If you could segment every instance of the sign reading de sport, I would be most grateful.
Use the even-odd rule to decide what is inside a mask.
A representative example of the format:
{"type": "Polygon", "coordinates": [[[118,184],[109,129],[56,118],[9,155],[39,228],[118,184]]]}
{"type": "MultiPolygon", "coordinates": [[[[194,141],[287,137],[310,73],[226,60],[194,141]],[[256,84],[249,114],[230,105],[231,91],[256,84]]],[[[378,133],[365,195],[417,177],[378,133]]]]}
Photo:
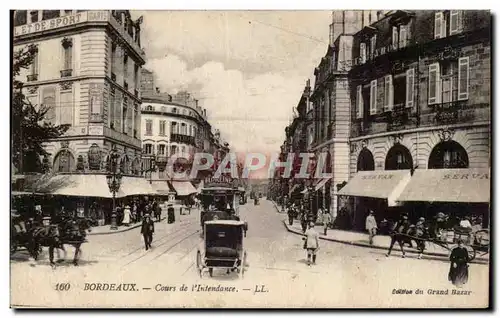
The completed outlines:
{"type": "Polygon", "coordinates": [[[62,27],[73,25],[89,21],[108,21],[109,16],[107,11],[89,11],[87,12],[82,12],[74,14],[41,21],[25,25],[15,27],[14,32],[14,36],[19,36],[34,33],[55,29],[62,27]]]}

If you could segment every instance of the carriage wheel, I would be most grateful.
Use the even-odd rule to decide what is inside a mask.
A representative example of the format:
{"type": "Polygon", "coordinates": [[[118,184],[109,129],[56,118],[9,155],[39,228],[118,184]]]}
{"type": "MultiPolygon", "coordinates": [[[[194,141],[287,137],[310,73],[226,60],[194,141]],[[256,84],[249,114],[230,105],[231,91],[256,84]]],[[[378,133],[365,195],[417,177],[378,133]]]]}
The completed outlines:
{"type": "Polygon", "coordinates": [[[18,247],[17,242],[16,242],[13,240],[11,240],[10,249],[10,255],[12,255],[16,252],[18,247]]]}
{"type": "Polygon", "coordinates": [[[464,246],[467,250],[469,258],[469,261],[473,261],[471,260],[475,259],[476,255],[476,250],[471,246],[467,245],[465,246],[464,244],[464,246]]]}
{"type": "MultiPolygon", "coordinates": [[[[474,240],[477,241],[477,244],[482,247],[485,247],[490,245],[490,243],[489,230],[480,230],[476,232],[474,236],[474,240]]],[[[473,243],[476,244],[476,242],[473,243]]]]}
{"type": "Polygon", "coordinates": [[[197,252],[196,265],[201,279],[202,275],[202,271],[203,267],[201,263],[202,263],[201,252],[198,250],[197,252]]]}

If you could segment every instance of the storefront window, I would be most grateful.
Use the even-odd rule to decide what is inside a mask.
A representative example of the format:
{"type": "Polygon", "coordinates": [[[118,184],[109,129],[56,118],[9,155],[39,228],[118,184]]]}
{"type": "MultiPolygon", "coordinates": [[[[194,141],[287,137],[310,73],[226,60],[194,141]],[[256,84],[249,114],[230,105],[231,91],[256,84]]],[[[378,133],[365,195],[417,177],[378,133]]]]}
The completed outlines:
{"type": "Polygon", "coordinates": [[[469,168],[469,161],[467,153],[465,149],[458,143],[454,141],[450,140],[451,141],[445,141],[440,143],[434,147],[429,158],[428,169],[444,169],[465,168],[469,168]]]}

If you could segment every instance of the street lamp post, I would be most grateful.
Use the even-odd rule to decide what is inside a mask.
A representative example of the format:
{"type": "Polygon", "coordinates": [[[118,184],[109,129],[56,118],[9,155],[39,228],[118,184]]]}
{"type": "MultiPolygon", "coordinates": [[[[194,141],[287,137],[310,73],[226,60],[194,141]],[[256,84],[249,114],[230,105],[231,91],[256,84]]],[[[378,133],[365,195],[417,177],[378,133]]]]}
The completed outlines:
{"type": "Polygon", "coordinates": [[[111,223],[110,230],[117,230],[116,209],[116,194],[119,190],[121,185],[122,174],[118,169],[118,162],[119,154],[115,147],[110,152],[109,160],[110,160],[108,169],[108,173],[106,176],[107,182],[110,192],[112,192],[112,208],[111,223]]]}

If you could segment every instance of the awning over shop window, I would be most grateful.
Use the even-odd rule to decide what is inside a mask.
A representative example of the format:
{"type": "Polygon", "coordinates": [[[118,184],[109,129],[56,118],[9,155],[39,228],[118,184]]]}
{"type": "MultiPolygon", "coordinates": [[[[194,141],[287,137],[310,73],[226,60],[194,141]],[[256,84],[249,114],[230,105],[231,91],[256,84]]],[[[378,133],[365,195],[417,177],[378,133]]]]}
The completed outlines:
{"type": "Polygon", "coordinates": [[[160,195],[164,195],[175,194],[175,193],[170,187],[168,181],[163,181],[159,182],[154,182],[152,183],[152,187],[155,192],[155,194],[160,195]]]}
{"type": "Polygon", "coordinates": [[[120,193],[124,196],[147,195],[151,195],[155,194],[155,191],[151,185],[149,181],[141,177],[123,177],[121,183],[120,189],[120,193]]]}
{"type": "Polygon", "coordinates": [[[197,192],[196,188],[188,181],[172,181],[171,183],[178,196],[186,196],[197,192]]]}
{"type": "MultiPolygon", "coordinates": [[[[40,179],[37,183],[33,185],[33,191],[37,193],[46,194],[71,196],[94,197],[112,198],[112,194],[109,189],[105,175],[68,175],[64,174],[40,179]]],[[[116,195],[116,197],[123,197],[124,195],[121,189],[116,195]]]]}
{"type": "Polygon", "coordinates": [[[486,203],[490,203],[490,192],[491,182],[489,169],[470,168],[472,169],[440,169],[416,170],[410,181],[397,200],[400,201],[415,201],[438,202],[459,202],[486,203]]]}
{"type": "Polygon", "coordinates": [[[411,175],[409,170],[391,170],[383,171],[360,171],[336,194],[338,195],[368,197],[387,199],[389,207],[397,204],[396,200],[410,180],[411,175]]]}

